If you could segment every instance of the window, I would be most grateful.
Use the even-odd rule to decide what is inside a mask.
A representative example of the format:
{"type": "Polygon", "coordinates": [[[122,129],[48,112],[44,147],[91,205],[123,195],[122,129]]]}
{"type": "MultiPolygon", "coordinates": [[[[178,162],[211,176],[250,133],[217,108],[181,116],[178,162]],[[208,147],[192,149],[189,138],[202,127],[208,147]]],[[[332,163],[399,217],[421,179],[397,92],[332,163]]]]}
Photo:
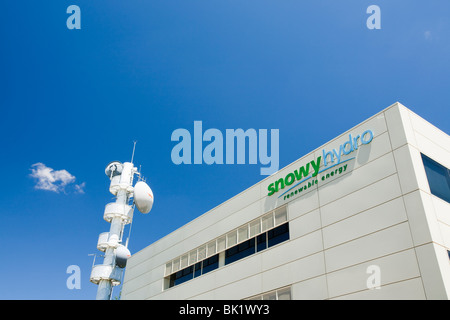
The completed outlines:
{"type": "Polygon", "coordinates": [[[267,234],[265,233],[262,234],[256,237],[256,240],[257,252],[261,251],[267,248],[267,234]]]}
{"type": "Polygon", "coordinates": [[[207,245],[207,256],[209,257],[215,254],[216,252],[216,240],[212,241],[207,245]]]}
{"type": "Polygon", "coordinates": [[[244,241],[248,239],[248,227],[246,224],[245,226],[238,229],[238,242],[240,242],[244,241]]]}
{"type": "Polygon", "coordinates": [[[250,223],[250,237],[254,237],[257,234],[261,233],[261,222],[259,219],[250,223]]]}
{"type": "Polygon", "coordinates": [[[233,262],[238,260],[255,253],[256,252],[255,245],[255,239],[253,238],[249,240],[248,240],[237,245],[225,251],[225,265],[226,265],[233,262]]]}
{"type": "Polygon", "coordinates": [[[203,247],[198,248],[198,261],[200,261],[206,258],[206,246],[201,246],[203,247]]]}
{"type": "Polygon", "coordinates": [[[174,272],[179,270],[180,266],[180,258],[178,258],[174,260],[173,263],[173,270],[174,272]]]}
{"type": "Polygon", "coordinates": [[[227,234],[227,247],[233,246],[234,245],[237,243],[237,230],[235,230],[227,234]]]}
{"type": "Polygon", "coordinates": [[[431,193],[436,196],[450,203],[450,170],[433,160],[426,156],[422,154],[422,159],[425,169],[431,193]]]}
{"type": "Polygon", "coordinates": [[[251,297],[245,300],[291,300],[291,287],[284,287],[279,289],[271,291],[255,296],[251,297]]]}
{"type": "Polygon", "coordinates": [[[197,262],[197,250],[194,250],[190,252],[189,257],[189,264],[191,265],[197,262]]]}
{"type": "Polygon", "coordinates": [[[262,217],[262,230],[263,232],[269,229],[273,228],[274,225],[273,214],[269,214],[262,217]]]}
{"type": "Polygon", "coordinates": [[[268,247],[270,247],[287,240],[289,239],[289,227],[288,223],[286,223],[274,229],[270,230],[267,232],[268,242],[268,247]]]}
{"type": "Polygon", "coordinates": [[[202,274],[205,274],[213,270],[218,268],[219,256],[218,254],[215,255],[203,261],[202,274]]]}
{"type": "Polygon", "coordinates": [[[193,278],[193,267],[191,266],[187,268],[186,268],[175,273],[171,275],[170,280],[170,287],[177,285],[178,285],[193,278]]]}
{"type": "Polygon", "coordinates": [[[195,267],[194,277],[197,277],[201,275],[202,273],[202,262],[197,262],[199,263],[195,264],[194,269],[195,267]]]}
{"type": "Polygon", "coordinates": [[[181,268],[185,268],[188,264],[188,255],[185,255],[181,257],[180,269],[181,268]]]}
{"type": "Polygon", "coordinates": [[[277,290],[277,300],[291,300],[291,293],[290,286],[289,288],[285,288],[283,289],[277,290]]]}
{"type": "Polygon", "coordinates": [[[223,236],[217,239],[217,252],[221,252],[221,251],[225,250],[226,246],[226,238],[227,237],[223,236]]]}

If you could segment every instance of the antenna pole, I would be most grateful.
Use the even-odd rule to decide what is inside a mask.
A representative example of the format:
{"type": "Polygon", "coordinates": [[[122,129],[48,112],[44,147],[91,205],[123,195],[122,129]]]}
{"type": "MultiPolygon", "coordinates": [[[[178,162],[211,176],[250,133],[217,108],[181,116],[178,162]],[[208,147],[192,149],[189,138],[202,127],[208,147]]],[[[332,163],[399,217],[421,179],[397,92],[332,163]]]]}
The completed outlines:
{"type": "MultiPolygon", "coordinates": [[[[101,233],[98,238],[97,249],[104,252],[102,264],[95,264],[95,255],[90,278],[90,282],[98,285],[96,300],[110,300],[113,287],[121,284],[123,273],[127,260],[132,255],[127,247],[130,238],[133,213],[135,206],[143,213],[148,213],[151,209],[153,205],[153,193],[148,185],[144,182],[140,181],[133,187],[134,174],[138,174],[141,179],[140,171],[136,168],[132,162],[128,162],[122,163],[118,161],[113,161],[105,168],[105,174],[111,179],[109,190],[116,197],[115,202],[110,203],[105,206],[103,218],[110,224],[110,231],[101,233]],[[122,244],[124,239],[124,229],[126,224],[130,224],[129,233],[125,245],[122,244]]],[[[133,162],[136,143],[134,140],[133,152],[131,160],[133,162]]]]}
{"type": "Polygon", "coordinates": [[[130,198],[133,192],[132,184],[134,175],[137,171],[133,164],[129,162],[121,163],[117,162],[109,164],[105,171],[110,178],[111,182],[110,187],[110,192],[116,196],[116,201],[108,204],[105,209],[103,218],[111,224],[109,232],[100,234],[97,248],[101,251],[105,252],[104,259],[102,264],[94,265],[91,272],[90,281],[98,285],[96,300],[110,300],[113,287],[121,283],[124,267],[117,259],[117,250],[124,246],[122,245],[124,226],[132,222],[134,206],[129,204],[130,198]],[[110,175],[108,171],[112,171],[110,175]]]}

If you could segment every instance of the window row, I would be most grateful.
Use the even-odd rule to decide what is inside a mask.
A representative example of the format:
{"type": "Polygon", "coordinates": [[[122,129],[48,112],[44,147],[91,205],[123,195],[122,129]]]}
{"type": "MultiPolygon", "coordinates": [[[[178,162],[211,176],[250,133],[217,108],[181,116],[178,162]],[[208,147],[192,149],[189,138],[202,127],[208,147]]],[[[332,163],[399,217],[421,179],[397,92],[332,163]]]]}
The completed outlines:
{"type": "Polygon", "coordinates": [[[246,300],[291,300],[291,287],[289,286],[290,287],[285,287],[258,295],[245,299],[246,300]]]}
{"type": "Polygon", "coordinates": [[[267,231],[252,238],[238,244],[220,253],[178,271],[165,278],[165,289],[178,285],[186,281],[190,280],[207,273],[220,267],[234,262],[261,251],[280,243],[289,240],[289,223],[285,221],[285,223],[273,229],[267,231]]]}
{"type": "Polygon", "coordinates": [[[167,278],[168,282],[165,287],[166,289],[182,283],[186,281],[190,280],[203,274],[205,274],[218,268],[219,266],[219,253],[213,256],[197,263],[184,269],[172,274],[167,278]]]}
{"type": "Polygon", "coordinates": [[[268,231],[255,237],[245,241],[235,246],[230,248],[225,251],[225,265],[236,261],[275,245],[279,243],[283,242],[289,239],[289,223],[284,223],[284,224],[268,231]]]}
{"type": "Polygon", "coordinates": [[[260,217],[213,240],[208,243],[170,261],[166,264],[165,271],[165,276],[169,275],[185,268],[205,259],[213,256],[249,239],[254,237],[278,226],[286,222],[287,220],[287,216],[286,207],[282,207],[260,217]]]}

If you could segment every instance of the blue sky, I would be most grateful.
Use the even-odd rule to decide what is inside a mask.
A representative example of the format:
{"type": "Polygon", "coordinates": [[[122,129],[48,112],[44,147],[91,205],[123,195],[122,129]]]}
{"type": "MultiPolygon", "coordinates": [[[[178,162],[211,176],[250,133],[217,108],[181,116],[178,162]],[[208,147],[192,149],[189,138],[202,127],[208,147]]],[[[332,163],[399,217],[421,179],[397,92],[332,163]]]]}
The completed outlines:
{"type": "Polygon", "coordinates": [[[260,165],[174,165],[171,160],[171,133],[178,128],[186,128],[192,133],[194,120],[202,120],[204,129],[280,129],[280,169],[381,110],[398,101],[446,132],[450,132],[450,18],[450,3],[446,0],[424,1],[361,0],[343,1],[328,0],[300,1],[235,0],[75,1],[8,1],[3,4],[0,14],[1,57],[0,62],[0,132],[3,188],[0,194],[1,242],[4,246],[1,267],[0,299],[95,299],[97,287],[89,282],[90,271],[99,233],[109,231],[109,224],[102,219],[104,206],[113,200],[104,168],[111,160],[130,161],[134,139],[138,141],[134,159],[154,192],[155,203],[150,215],[135,213],[129,248],[134,253],[261,180],[260,165]],[[74,4],[81,8],[81,31],[66,28],[67,7],[74,4]],[[381,8],[381,30],[368,30],[366,8],[374,4],[381,8]],[[77,264],[81,269],[81,289],[68,290],[66,268],[77,264]],[[45,189],[36,177],[38,167],[42,178],[46,174],[60,179],[45,189]]]}

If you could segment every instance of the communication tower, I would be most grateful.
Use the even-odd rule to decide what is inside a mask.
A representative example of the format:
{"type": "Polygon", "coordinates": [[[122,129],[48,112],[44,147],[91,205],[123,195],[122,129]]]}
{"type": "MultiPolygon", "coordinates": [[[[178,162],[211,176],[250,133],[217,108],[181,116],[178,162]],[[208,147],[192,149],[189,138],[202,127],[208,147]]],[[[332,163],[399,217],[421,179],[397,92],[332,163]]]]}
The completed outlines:
{"type": "Polygon", "coordinates": [[[90,281],[98,285],[96,300],[110,300],[113,287],[121,283],[123,271],[126,265],[127,260],[131,255],[128,249],[128,239],[123,245],[123,234],[125,226],[132,223],[134,207],[136,206],[141,213],[149,213],[152,207],[154,199],[152,189],[143,181],[138,181],[133,188],[134,174],[140,175],[137,169],[132,163],[133,156],[131,162],[125,162],[113,161],[106,166],[105,173],[111,180],[109,190],[116,198],[115,202],[110,203],[105,206],[103,218],[111,224],[109,232],[104,232],[99,235],[97,245],[97,249],[104,252],[104,259],[102,264],[93,265],[90,277],[90,281]]]}

